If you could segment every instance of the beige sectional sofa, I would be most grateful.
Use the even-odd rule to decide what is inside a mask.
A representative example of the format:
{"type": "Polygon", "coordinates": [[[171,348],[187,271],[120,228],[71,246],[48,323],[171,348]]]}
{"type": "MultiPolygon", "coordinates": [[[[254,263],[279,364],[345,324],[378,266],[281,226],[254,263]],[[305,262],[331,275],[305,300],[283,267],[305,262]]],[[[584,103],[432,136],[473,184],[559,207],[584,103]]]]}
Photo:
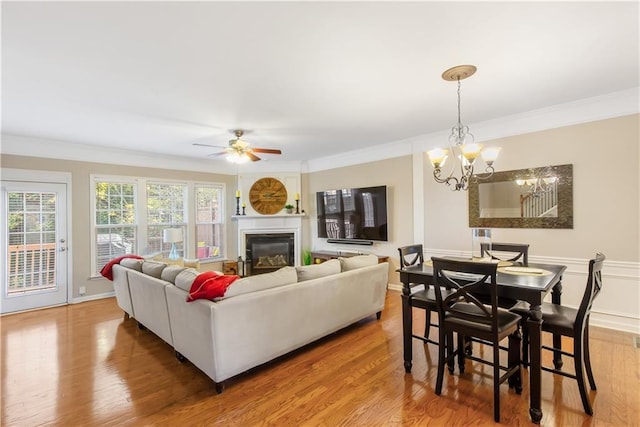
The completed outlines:
{"type": "Polygon", "coordinates": [[[113,267],[115,293],[118,304],[127,315],[136,319],[140,327],[146,327],[173,347],[179,360],[187,359],[215,381],[217,391],[222,392],[225,380],[294,350],[374,314],[379,318],[384,305],[388,278],[388,263],[378,263],[378,257],[371,255],[332,260],[317,265],[283,268],[275,272],[239,279],[231,284],[224,296],[213,301],[202,299],[186,302],[192,282],[199,273],[194,269],[166,265],[158,262],[128,259],[113,267]]]}

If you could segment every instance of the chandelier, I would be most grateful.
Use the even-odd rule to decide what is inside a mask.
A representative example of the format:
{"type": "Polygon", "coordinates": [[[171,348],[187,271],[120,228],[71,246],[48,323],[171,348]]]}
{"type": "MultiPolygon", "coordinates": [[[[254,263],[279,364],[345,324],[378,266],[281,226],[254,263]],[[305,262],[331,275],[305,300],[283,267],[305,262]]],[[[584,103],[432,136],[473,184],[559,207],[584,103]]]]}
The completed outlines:
{"type": "Polygon", "coordinates": [[[553,168],[549,166],[537,177],[522,179],[516,179],[516,183],[520,188],[521,193],[534,197],[539,197],[545,194],[556,191],[558,179],[555,175],[553,168]]]}
{"type": "Polygon", "coordinates": [[[436,182],[446,184],[454,191],[467,190],[472,179],[486,179],[494,173],[493,163],[499,155],[500,147],[484,147],[480,144],[475,143],[473,134],[469,131],[469,127],[461,123],[461,80],[468,78],[476,72],[477,68],[472,65],[459,65],[443,72],[442,79],[449,81],[457,81],[458,87],[457,93],[458,99],[458,123],[452,127],[448,148],[444,149],[438,148],[428,151],[429,158],[434,168],[433,174],[436,182]],[[480,155],[486,164],[485,172],[489,174],[481,178],[474,173],[474,163],[480,155]],[[453,157],[450,171],[445,178],[442,174],[442,168],[449,156],[453,157]],[[460,176],[454,176],[455,170],[459,168],[460,176]]]}

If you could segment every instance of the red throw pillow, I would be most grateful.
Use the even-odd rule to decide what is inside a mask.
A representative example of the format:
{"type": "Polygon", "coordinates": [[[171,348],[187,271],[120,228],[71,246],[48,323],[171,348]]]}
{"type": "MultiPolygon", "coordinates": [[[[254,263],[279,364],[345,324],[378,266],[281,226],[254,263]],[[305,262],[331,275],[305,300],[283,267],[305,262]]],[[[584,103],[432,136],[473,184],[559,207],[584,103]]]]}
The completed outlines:
{"type": "Polygon", "coordinates": [[[220,275],[213,271],[207,271],[199,274],[194,280],[191,286],[187,302],[191,302],[197,299],[212,299],[224,296],[226,290],[233,282],[240,277],[236,275],[220,275]]]}
{"type": "Polygon", "coordinates": [[[110,261],[101,269],[100,274],[109,280],[113,281],[113,274],[112,269],[115,264],[119,264],[123,259],[128,258],[143,259],[143,257],[136,255],[130,254],[115,258],[110,261]]]}

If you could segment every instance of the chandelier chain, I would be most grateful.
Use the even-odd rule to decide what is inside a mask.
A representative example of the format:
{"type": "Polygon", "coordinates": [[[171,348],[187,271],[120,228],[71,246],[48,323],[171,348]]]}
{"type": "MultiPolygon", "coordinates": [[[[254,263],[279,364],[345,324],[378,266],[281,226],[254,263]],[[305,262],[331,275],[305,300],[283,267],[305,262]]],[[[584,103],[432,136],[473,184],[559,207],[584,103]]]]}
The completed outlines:
{"type": "Polygon", "coordinates": [[[461,82],[459,76],[457,80],[458,87],[457,91],[458,103],[457,109],[458,115],[458,128],[462,128],[461,119],[461,82]]]}

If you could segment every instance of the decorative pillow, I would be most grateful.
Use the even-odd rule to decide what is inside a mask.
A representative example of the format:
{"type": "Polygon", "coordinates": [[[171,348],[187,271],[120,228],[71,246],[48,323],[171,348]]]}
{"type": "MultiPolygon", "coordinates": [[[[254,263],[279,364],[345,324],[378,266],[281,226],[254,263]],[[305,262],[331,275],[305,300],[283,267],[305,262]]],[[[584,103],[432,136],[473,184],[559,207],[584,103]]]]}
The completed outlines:
{"type": "Polygon", "coordinates": [[[364,255],[359,255],[351,257],[340,257],[338,258],[341,265],[341,271],[345,272],[346,271],[352,270],[364,267],[378,264],[378,256],[371,254],[364,255]]]}
{"type": "Polygon", "coordinates": [[[162,271],[167,267],[167,264],[153,261],[149,261],[145,260],[142,264],[142,272],[150,276],[160,279],[162,271]]]}
{"type": "Polygon", "coordinates": [[[121,260],[119,264],[124,267],[125,267],[141,272],[142,270],[142,259],[128,258],[126,258],[121,260]]]}
{"type": "Polygon", "coordinates": [[[200,260],[196,258],[197,259],[189,259],[183,258],[183,263],[184,267],[198,269],[200,265],[200,260]]]}
{"type": "Polygon", "coordinates": [[[190,290],[186,301],[191,302],[197,299],[207,299],[211,300],[222,297],[230,285],[240,277],[236,275],[220,275],[214,271],[208,271],[199,274],[194,280],[190,290]]]}
{"type": "Polygon", "coordinates": [[[227,289],[223,297],[218,299],[228,298],[247,293],[254,292],[284,285],[296,283],[297,279],[296,268],[288,266],[287,267],[283,267],[275,272],[246,277],[236,281],[227,289]]]}
{"type": "Polygon", "coordinates": [[[335,259],[332,259],[319,264],[314,264],[306,266],[300,266],[296,267],[298,279],[299,283],[300,282],[337,274],[341,272],[341,265],[339,260],[335,259]]]}
{"type": "Polygon", "coordinates": [[[200,273],[199,271],[193,268],[187,268],[178,273],[174,281],[174,285],[186,292],[190,292],[193,283],[195,279],[200,273]]]}
{"type": "Polygon", "coordinates": [[[161,279],[169,282],[174,283],[177,276],[177,275],[185,269],[184,267],[173,265],[168,265],[161,273],[161,279]]]}
{"type": "Polygon", "coordinates": [[[100,272],[101,275],[109,280],[113,281],[113,274],[112,269],[115,264],[119,264],[122,260],[130,258],[141,259],[143,258],[137,255],[130,254],[128,255],[124,255],[113,259],[104,265],[100,272]]]}

